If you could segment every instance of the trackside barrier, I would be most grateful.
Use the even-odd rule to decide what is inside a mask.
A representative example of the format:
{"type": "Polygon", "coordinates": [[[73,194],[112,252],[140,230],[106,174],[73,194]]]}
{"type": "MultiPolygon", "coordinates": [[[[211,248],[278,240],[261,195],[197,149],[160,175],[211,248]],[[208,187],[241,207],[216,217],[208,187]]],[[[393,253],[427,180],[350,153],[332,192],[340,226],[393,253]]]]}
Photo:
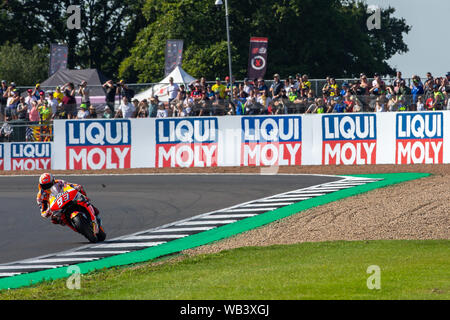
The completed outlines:
{"type": "Polygon", "coordinates": [[[46,143],[0,143],[0,170],[89,170],[135,168],[190,167],[255,166],[312,165],[424,164],[450,163],[450,111],[426,112],[314,114],[268,116],[235,116],[156,119],[152,118],[108,120],[104,119],[74,120],[55,120],[54,125],[54,141],[46,143]]]}

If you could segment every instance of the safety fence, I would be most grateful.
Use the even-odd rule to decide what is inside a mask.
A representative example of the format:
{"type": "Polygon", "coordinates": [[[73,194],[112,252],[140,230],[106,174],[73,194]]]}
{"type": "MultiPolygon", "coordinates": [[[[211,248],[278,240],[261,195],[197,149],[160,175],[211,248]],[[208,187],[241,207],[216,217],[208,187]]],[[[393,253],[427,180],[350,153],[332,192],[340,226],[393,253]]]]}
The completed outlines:
{"type": "Polygon", "coordinates": [[[410,164],[414,163],[431,164],[450,163],[450,126],[444,125],[450,123],[450,111],[432,112],[410,112],[294,115],[217,117],[121,119],[58,120],[54,121],[54,142],[0,143],[0,170],[86,170],[142,168],[250,166],[319,165],[333,165],[410,164]]]}
{"type": "Polygon", "coordinates": [[[53,121],[43,122],[33,122],[21,120],[12,120],[7,122],[0,122],[0,142],[28,142],[41,141],[46,142],[53,141],[53,121]]]}

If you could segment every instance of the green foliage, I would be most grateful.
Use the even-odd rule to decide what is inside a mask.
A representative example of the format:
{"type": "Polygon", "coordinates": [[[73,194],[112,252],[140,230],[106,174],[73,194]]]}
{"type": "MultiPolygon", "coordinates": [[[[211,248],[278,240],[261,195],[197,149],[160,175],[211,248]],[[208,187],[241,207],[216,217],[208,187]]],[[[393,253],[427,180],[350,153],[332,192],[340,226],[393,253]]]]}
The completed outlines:
{"type": "Polygon", "coordinates": [[[449,249],[449,240],[377,240],[373,241],[344,241],[305,243],[259,247],[244,247],[212,254],[186,257],[179,256],[156,263],[143,263],[130,268],[119,268],[95,272],[81,277],[81,290],[67,290],[66,279],[43,283],[27,288],[0,291],[0,300],[21,300],[36,299],[53,300],[80,299],[84,300],[125,299],[201,300],[208,299],[231,300],[235,299],[250,300],[311,300],[331,299],[360,300],[439,299],[446,300],[450,298],[449,266],[450,260],[449,249]],[[370,265],[378,265],[381,270],[380,278],[381,288],[370,290],[367,286],[367,281],[371,274],[366,271],[370,265]]]}
{"type": "Polygon", "coordinates": [[[17,86],[28,86],[33,85],[44,80],[48,77],[49,57],[48,49],[44,49],[34,45],[31,50],[24,49],[20,44],[12,44],[6,43],[0,47],[0,78],[8,81],[9,82],[14,81],[17,86]]]}
{"type": "MultiPolygon", "coordinates": [[[[133,81],[148,82],[159,81],[164,74],[164,52],[166,39],[184,39],[184,53],[183,66],[186,71],[197,77],[205,76],[210,79],[228,74],[228,65],[224,8],[217,10],[213,0],[71,0],[52,1],[31,0],[9,0],[0,4],[0,25],[2,32],[0,44],[17,43],[29,51],[36,45],[47,49],[51,43],[66,43],[69,47],[68,68],[97,68],[107,75],[133,81]],[[68,5],[79,5],[81,9],[81,30],[69,30],[66,25],[68,5]]],[[[233,68],[234,77],[242,79],[247,73],[249,42],[251,36],[269,37],[267,74],[279,73],[284,77],[297,73],[306,73],[313,77],[320,78],[330,75],[337,77],[351,77],[361,72],[387,74],[396,72],[387,62],[394,54],[407,52],[408,48],[402,39],[410,29],[405,20],[393,17],[394,9],[389,7],[381,11],[381,30],[367,31],[367,5],[360,1],[353,0],[228,0],[233,68]]]]}
{"type": "Polygon", "coordinates": [[[0,7],[0,24],[2,31],[1,45],[7,41],[11,43],[20,43],[25,49],[30,49],[35,45],[48,48],[51,43],[67,44],[69,48],[68,68],[97,68],[107,75],[116,76],[120,62],[129,55],[129,50],[136,37],[137,32],[144,26],[145,21],[141,10],[144,0],[70,0],[52,1],[30,0],[10,0],[0,7]],[[81,9],[81,29],[67,29],[67,21],[69,15],[66,9],[71,5],[78,5],[81,9]]]}
{"type": "MultiPolygon", "coordinates": [[[[407,52],[408,49],[402,38],[411,29],[403,19],[393,18],[394,8],[382,9],[381,30],[367,31],[366,21],[369,16],[366,4],[353,0],[285,0],[281,1],[265,0],[229,0],[229,13],[234,75],[238,78],[246,77],[249,43],[250,36],[265,36],[269,38],[268,65],[267,74],[280,73],[283,77],[296,73],[307,73],[312,77],[323,77],[330,75],[337,77],[351,77],[363,72],[369,73],[394,74],[395,70],[385,62],[395,54],[407,52]]],[[[163,75],[164,61],[164,47],[167,39],[183,39],[185,50],[182,68],[197,77],[204,76],[208,78],[227,73],[226,35],[224,10],[216,10],[213,0],[146,0],[143,9],[143,14],[148,24],[138,35],[130,54],[122,63],[118,74],[123,76],[134,77],[140,81],[159,81],[163,75]]]]}

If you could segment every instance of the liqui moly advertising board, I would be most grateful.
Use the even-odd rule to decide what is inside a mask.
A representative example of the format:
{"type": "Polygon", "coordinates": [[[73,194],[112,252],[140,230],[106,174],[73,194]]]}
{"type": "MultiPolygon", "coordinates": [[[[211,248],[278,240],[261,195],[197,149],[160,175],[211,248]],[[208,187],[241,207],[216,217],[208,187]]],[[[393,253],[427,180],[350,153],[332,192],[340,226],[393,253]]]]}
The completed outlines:
{"type": "Polygon", "coordinates": [[[88,170],[111,169],[119,169],[130,168],[131,148],[131,125],[129,120],[116,119],[112,120],[90,120],[86,121],[78,120],[66,122],[66,167],[70,170],[88,170]]]}
{"type": "Polygon", "coordinates": [[[265,117],[241,117],[242,140],[241,147],[241,166],[267,166],[290,165],[301,165],[302,147],[302,118],[299,116],[270,116],[265,117]]]}
{"type": "Polygon", "coordinates": [[[377,141],[376,118],[376,114],[333,114],[331,115],[323,115],[322,120],[322,165],[338,165],[343,164],[347,165],[360,164],[376,164],[376,145],[377,141]]]}
{"type": "Polygon", "coordinates": [[[11,159],[11,170],[19,170],[23,171],[36,170],[47,170],[51,169],[51,143],[43,143],[36,142],[32,143],[13,143],[10,145],[11,159]]]}
{"type": "Polygon", "coordinates": [[[443,112],[424,112],[422,113],[397,113],[396,118],[396,164],[438,164],[443,163],[443,112]]]}
{"type": "Polygon", "coordinates": [[[218,122],[217,118],[167,118],[163,119],[156,119],[156,148],[155,161],[156,167],[162,168],[165,167],[213,167],[217,166],[218,137],[218,122]]]}

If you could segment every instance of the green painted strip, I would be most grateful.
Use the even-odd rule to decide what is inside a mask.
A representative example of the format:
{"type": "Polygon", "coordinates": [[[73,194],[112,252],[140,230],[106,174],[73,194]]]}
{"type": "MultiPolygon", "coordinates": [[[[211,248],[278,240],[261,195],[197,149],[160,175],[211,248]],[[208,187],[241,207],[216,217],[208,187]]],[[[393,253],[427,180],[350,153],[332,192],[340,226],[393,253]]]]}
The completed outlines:
{"type": "MultiPolygon", "coordinates": [[[[105,268],[127,265],[151,260],[166,255],[203,245],[226,238],[259,227],[302,211],[328,203],[363,193],[376,189],[403,182],[418,179],[431,175],[427,173],[393,173],[390,174],[352,175],[353,176],[384,179],[378,181],[337,191],[332,193],[302,201],[297,203],[252,217],[241,220],[233,223],[183,238],[178,239],[153,247],[128,253],[105,258],[99,260],[77,264],[82,274],[105,268]]],[[[68,267],[62,267],[54,269],[19,275],[0,279],[0,289],[17,288],[27,286],[48,280],[52,280],[69,277],[68,267]]]]}

